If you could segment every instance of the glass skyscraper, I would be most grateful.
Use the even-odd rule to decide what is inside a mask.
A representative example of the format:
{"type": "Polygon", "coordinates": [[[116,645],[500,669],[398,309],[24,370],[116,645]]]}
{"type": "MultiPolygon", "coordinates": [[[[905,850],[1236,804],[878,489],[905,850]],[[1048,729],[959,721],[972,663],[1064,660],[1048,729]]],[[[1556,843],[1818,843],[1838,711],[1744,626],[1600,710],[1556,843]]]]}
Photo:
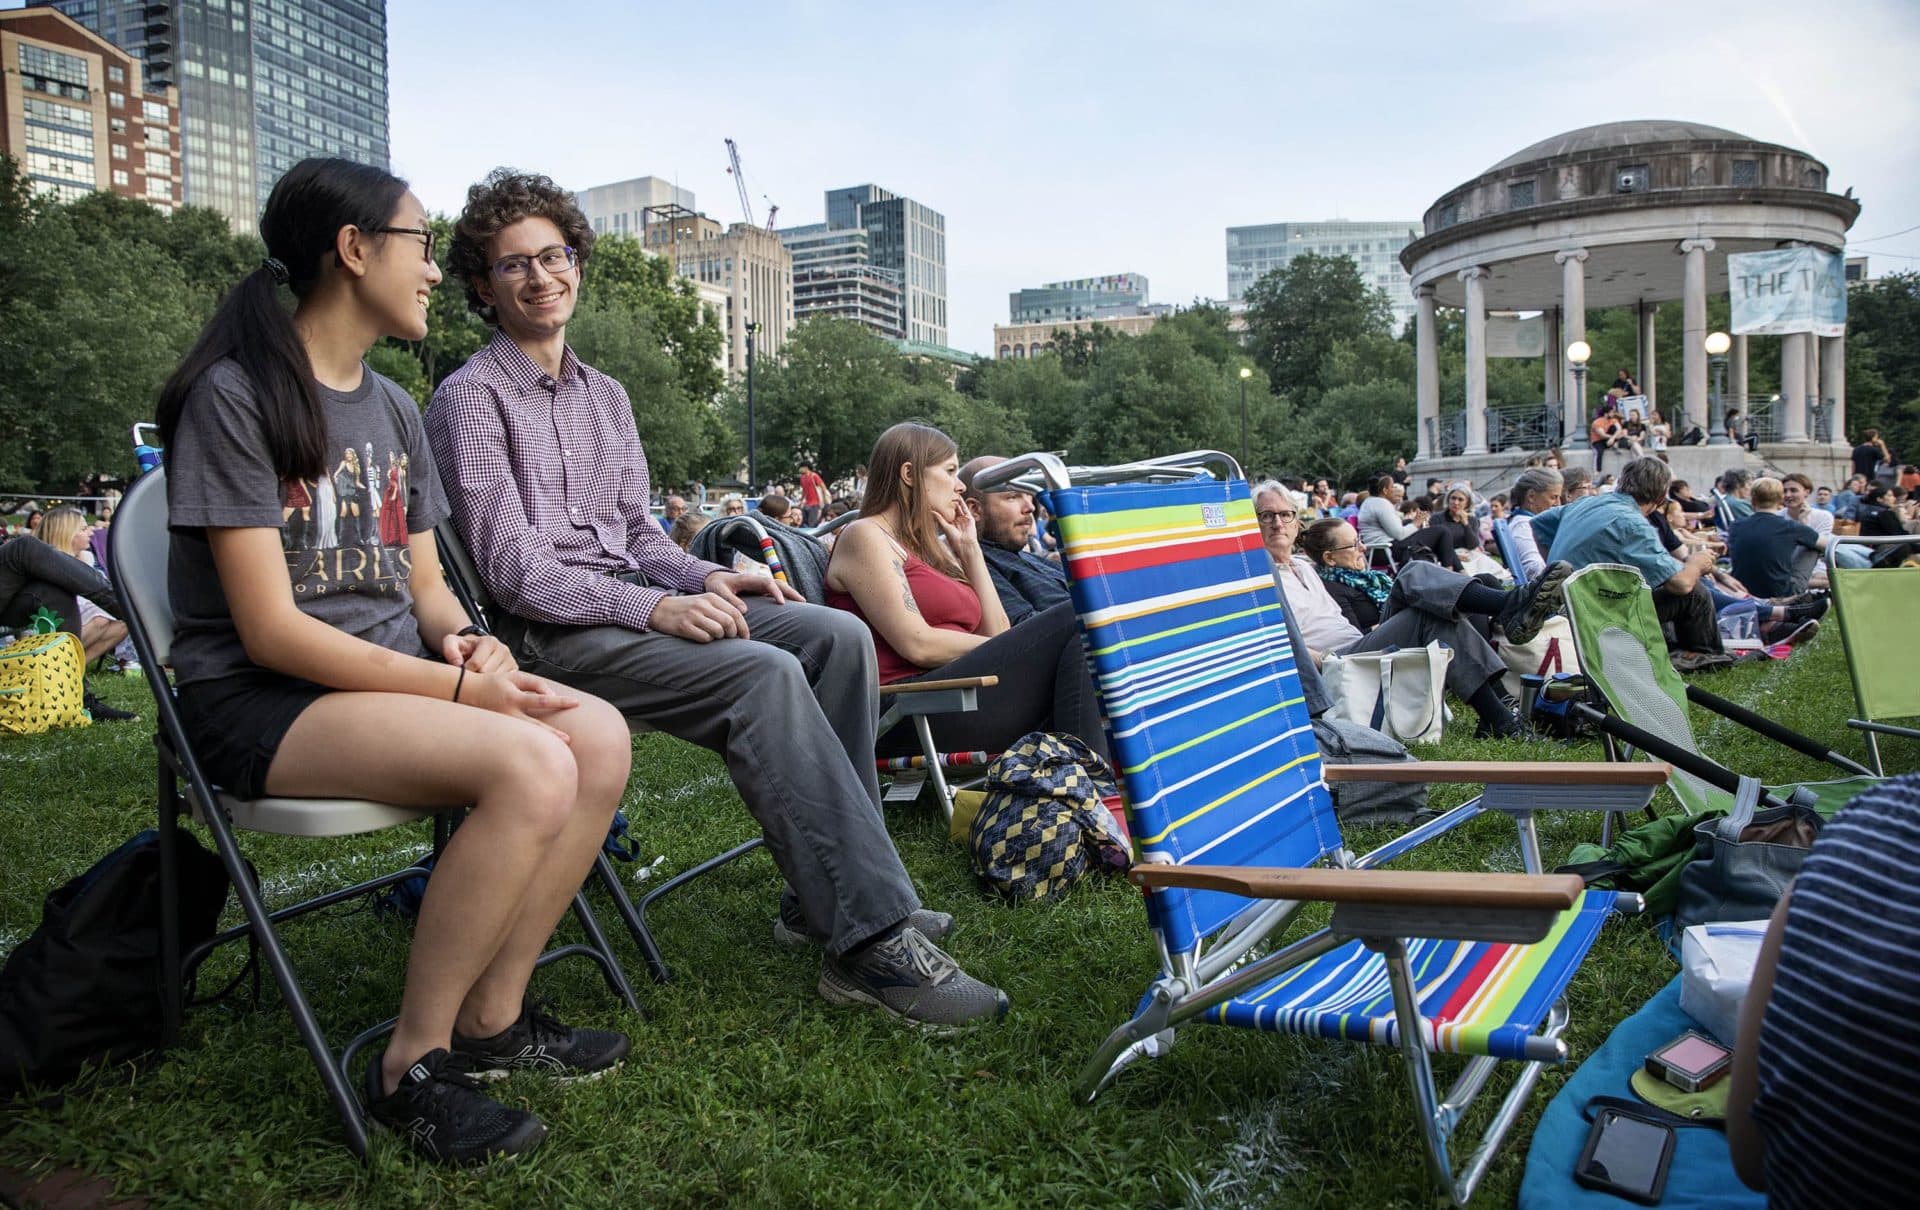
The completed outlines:
{"type": "Polygon", "coordinates": [[[945,216],[927,206],[870,184],[829,191],[826,196],[827,227],[834,229],[862,227],[868,231],[871,264],[900,274],[904,290],[905,330],[907,340],[945,346],[948,340],[945,216]]]}
{"type": "Polygon", "coordinates": [[[55,6],[145,60],[148,88],[179,85],[186,203],[221,210],[236,227],[252,229],[274,181],[293,163],[312,155],[332,155],[389,167],[385,0],[54,0],[55,6]]]}

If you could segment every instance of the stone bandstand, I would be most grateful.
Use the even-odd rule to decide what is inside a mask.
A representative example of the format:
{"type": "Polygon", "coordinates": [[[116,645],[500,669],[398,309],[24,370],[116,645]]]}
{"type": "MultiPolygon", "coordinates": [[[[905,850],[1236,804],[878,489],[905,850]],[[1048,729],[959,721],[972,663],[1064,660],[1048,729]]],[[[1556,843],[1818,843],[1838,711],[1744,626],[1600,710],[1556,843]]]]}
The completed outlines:
{"type": "MultiPolygon", "coordinates": [[[[1839,253],[1860,208],[1857,199],[1830,191],[1828,168],[1809,154],[1710,126],[1676,121],[1628,121],[1572,130],[1523,149],[1437,199],[1424,215],[1424,234],[1401,253],[1417,303],[1418,453],[1413,470],[1437,477],[1467,477],[1487,491],[1504,486],[1532,452],[1563,445],[1570,465],[1591,465],[1586,431],[1592,405],[1611,383],[1614,366],[1591,366],[1582,401],[1563,350],[1585,337],[1588,309],[1633,308],[1638,312],[1637,380],[1672,427],[1674,438],[1709,421],[1707,298],[1728,291],[1727,255],[1804,244],[1839,253]],[[1542,312],[1545,331],[1541,404],[1489,411],[1487,400],[1488,312],[1542,312]],[[1435,325],[1439,305],[1466,312],[1465,410],[1442,417],[1435,325]],[[1659,304],[1679,302],[1685,322],[1677,390],[1663,390],[1654,352],[1654,316],[1659,304]]],[[[1846,466],[1844,339],[1802,336],[1734,337],[1727,357],[1725,402],[1743,409],[1762,442],[1757,457],[1725,445],[1669,448],[1675,474],[1699,484],[1746,456],[1750,463],[1803,472],[1838,488],[1846,466]],[[1748,397],[1747,367],[1750,340],[1782,340],[1780,398],[1748,397]]]]}

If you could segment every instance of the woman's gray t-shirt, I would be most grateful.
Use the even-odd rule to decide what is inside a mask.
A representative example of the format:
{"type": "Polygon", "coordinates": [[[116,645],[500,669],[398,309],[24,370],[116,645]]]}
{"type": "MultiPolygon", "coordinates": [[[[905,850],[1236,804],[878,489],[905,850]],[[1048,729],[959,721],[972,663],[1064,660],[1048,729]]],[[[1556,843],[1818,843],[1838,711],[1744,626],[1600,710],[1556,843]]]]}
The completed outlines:
{"type": "Polygon", "coordinates": [[[281,481],[270,460],[261,405],[246,374],[231,359],[214,365],[191,389],[166,454],[171,533],[169,591],[177,625],[171,660],[181,685],[253,670],[236,630],[204,530],[263,527],[279,529],[294,601],[303,612],[358,638],[404,654],[426,654],[412,610],[409,535],[429,530],[449,514],[415,402],[393,382],[364,366],[361,385],[351,392],[318,389],[329,438],[327,466],[317,479],[281,481]]]}

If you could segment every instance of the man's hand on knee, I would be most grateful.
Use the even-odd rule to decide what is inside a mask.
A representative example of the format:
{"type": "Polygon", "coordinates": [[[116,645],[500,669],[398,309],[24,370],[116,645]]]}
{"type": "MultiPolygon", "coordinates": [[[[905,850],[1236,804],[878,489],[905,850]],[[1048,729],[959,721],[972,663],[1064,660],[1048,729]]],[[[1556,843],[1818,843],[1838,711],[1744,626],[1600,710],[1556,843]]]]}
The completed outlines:
{"type": "Polygon", "coordinates": [[[744,613],[745,603],[741,599],[742,594],[770,596],[777,605],[789,601],[805,603],[805,597],[788,582],[776,579],[769,575],[718,570],[708,574],[704,582],[707,592],[719,597],[744,613]]]}
{"type": "Polygon", "coordinates": [[[698,594],[664,597],[654,608],[649,621],[650,629],[701,643],[727,637],[750,638],[746,618],[735,597],[721,595],[717,591],[698,594]]]}

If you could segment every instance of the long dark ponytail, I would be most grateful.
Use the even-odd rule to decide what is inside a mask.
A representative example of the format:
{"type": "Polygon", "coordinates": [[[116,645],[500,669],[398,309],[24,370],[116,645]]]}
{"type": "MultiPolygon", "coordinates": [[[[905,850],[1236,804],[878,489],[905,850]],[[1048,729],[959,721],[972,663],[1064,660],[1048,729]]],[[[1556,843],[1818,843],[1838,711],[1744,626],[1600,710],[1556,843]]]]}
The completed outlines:
{"type": "Polygon", "coordinates": [[[337,158],[309,158],[293,166],[274,186],[261,216],[260,229],[268,259],[229,291],[159,395],[157,419],[163,445],[170,444],[192,387],[215,363],[230,357],[240,365],[262,405],[269,456],[282,479],[314,478],[327,471],[327,435],[310,361],[278,289],[284,283],[296,299],[306,298],[331,262],[338,232],[345,225],[367,230],[387,224],[408,189],[407,183],[380,168],[337,158]]]}

